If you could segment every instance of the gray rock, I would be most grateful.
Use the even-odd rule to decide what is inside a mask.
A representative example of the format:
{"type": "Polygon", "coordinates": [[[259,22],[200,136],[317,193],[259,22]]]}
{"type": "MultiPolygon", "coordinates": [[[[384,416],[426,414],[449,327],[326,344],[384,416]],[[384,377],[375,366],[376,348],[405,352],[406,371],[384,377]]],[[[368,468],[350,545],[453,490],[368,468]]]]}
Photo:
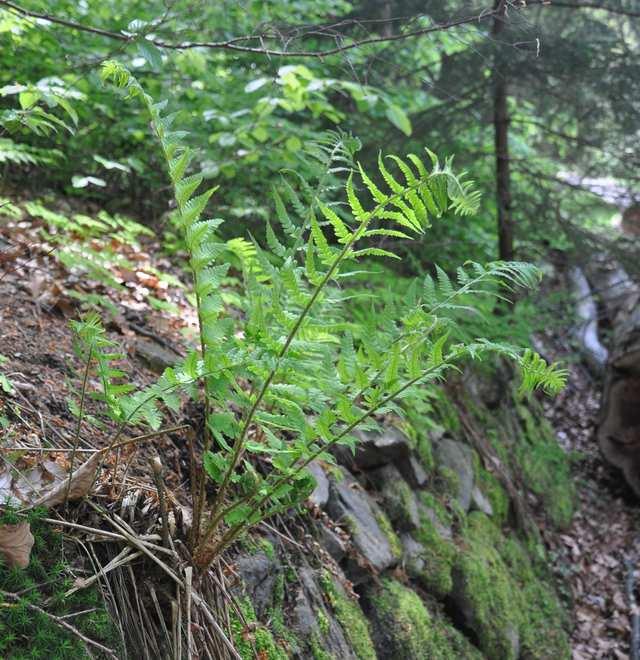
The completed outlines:
{"type": "Polygon", "coordinates": [[[434,457],[438,466],[443,466],[453,471],[457,476],[458,480],[456,498],[464,511],[468,510],[471,503],[474,480],[473,457],[473,450],[467,445],[449,438],[442,438],[438,443],[434,445],[434,457]]]}
{"type": "Polygon", "coordinates": [[[315,505],[323,509],[329,500],[329,481],[324,470],[318,461],[312,461],[307,467],[307,468],[314,478],[316,485],[313,491],[309,497],[309,500],[315,505]]]}
{"type": "Polygon", "coordinates": [[[142,360],[152,371],[161,374],[166,368],[174,366],[180,358],[177,354],[170,350],[163,347],[156,342],[143,339],[137,339],[135,347],[136,356],[142,360]]]}
{"type": "Polygon", "coordinates": [[[350,531],[354,547],[375,570],[382,571],[396,564],[400,558],[400,548],[396,547],[397,539],[391,529],[384,529],[384,514],[380,508],[362,488],[351,474],[343,469],[343,478],[339,480],[332,478],[330,482],[330,497],[327,507],[327,511],[334,521],[344,524],[350,531]]]}
{"type": "Polygon", "coordinates": [[[331,529],[325,525],[321,524],[319,530],[319,537],[318,541],[323,548],[327,551],[336,562],[340,562],[345,556],[347,552],[347,547],[345,543],[339,535],[331,529]]]}
{"type": "Polygon", "coordinates": [[[425,570],[426,566],[424,558],[425,549],[423,545],[414,539],[412,535],[408,533],[403,533],[400,537],[403,548],[403,553],[402,562],[409,575],[416,575],[421,573],[425,570]]]}
{"type": "Polygon", "coordinates": [[[471,510],[477,510],[489,516],[493,516],[493,509],[490,501],[477,486],[474,486],[471,494],[471,510]]]}
{"type": "Polygon", "coordinates": [[[384,510],[393,524],[395,529],[399,531],[409,531],[419,527],[420,521],[417,498],[401,475],[398,469],[393,465],[386,465],[368,474],[372,481],[380,491],[384,510]]]}
{"type": "Polygon", "coordinates": [[[467,370],[465,373],[464,385],[466,390],[474,400],[482,402],[487,408],[494,409],[499,406],[505,394],[504,382],[508,381],[496,375],[490,377],[475,370],[467,370]]]}
{"type": "Polygon", "coordinates": [[[273,604],[275,585],[282,568],[274,561],[261,552],[253,555],[246,555],[237,560],[237,568],[241,578],[244,590],[251,600],[258,618],[264,618],[273,604]]]}
{"type": "MultiPolygon", "coordinates": [[[[298,638],[310,642],[313,638],[332,658],[344,658],[348,660],[357,660],[351,645],[347,640],[341,626],[335,619],[330,611],[325,607],[322,592],[317,581],[315,572],[310,567],[303,567],[298,572],[299,584],[294,597],[293,616],[293,628],[298,638]],[[321,627],[318,622],[321,618],[324,623],[321,627]]],[[[310,657],[309,652],[313,650],[309,647],[305,652],[300,651],[293,656],[301,659],[310,657]]]]}
{"type": "Polygon", "coordinates": [[[402,476],[412,488],[421,488],[425,487],[428,481],[428,476],[419,460],[411,453],[406,460],[397,461],[396,464],[402,475],[402,476]]]}
{"type": "Polygon", "coordinates": [[[408,460],[410,453],[410,446],[407,437],[397,429],[391,426],[380,431],[354,431],[353,435],[358,439],[355,456],[347,446],[338,446],[334,449],[334,453],[341,464],[350,469],[367,470],[395,462],[408,460]]]}

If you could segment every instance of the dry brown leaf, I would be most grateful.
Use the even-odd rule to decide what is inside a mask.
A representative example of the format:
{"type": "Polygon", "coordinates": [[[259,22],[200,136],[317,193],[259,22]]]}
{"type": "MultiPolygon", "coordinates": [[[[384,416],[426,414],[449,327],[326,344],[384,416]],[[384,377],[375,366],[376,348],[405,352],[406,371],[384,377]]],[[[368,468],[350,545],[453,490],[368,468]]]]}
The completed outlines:
{"type": "Polygon", "coordinates": [[[9,566],[14,566],[25,569],[29,563],[31,550],[34,543],[34,538],[31,532],[29,523],[25,521],[14,525],[0,525],[0,551],[9,566]]]}
{"type": "Polygon", "coordinates": [[[34,507],[40,506],[51,507],[64,503],[67,499],[71,501],[84,497],[89,491],[94,482],[97,468],[100,462],[101,454],[97,452],[78,468],[73,471],[70,488],[68,476],[33,503],[34,507]]]}

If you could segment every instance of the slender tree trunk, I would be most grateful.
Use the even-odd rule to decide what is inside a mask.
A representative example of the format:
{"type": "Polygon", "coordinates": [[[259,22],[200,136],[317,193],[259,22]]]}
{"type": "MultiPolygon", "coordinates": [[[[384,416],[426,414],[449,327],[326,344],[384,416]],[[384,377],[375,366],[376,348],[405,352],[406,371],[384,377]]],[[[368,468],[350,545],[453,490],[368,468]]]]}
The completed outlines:
{"type": "MultiPolygon", "coordinates": [[[[508,97],[508,83],[505,70],[500,61],[500,54],[496,53],[494,59],[493,76],[493,104],[494,112],[493,117],[495,146],[498,237],[499,259],[504,260],[512,260],[514,255],[513,244],[513,221],[511,208],[509,145],[509,120],[507,103],[508,97]]],[[[496,37],[504,30],[506,0],[495,0],[495,9],[499,12],[495,15],[491,36],[496,37]]]]}

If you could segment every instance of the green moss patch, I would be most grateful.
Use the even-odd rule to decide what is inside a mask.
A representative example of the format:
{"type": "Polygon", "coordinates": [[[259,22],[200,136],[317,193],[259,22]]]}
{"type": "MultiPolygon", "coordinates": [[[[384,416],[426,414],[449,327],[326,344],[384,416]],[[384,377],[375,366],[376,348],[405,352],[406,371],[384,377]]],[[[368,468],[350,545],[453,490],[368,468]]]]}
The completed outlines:
{"type": "Polygon", "coordinates": [[[413,575],[428,592],[440,597],[446,596],[452,590],[452,569],[457,550],[454,544],[441,536],[433,520],[423,511],[421,515],[421,526],[414,534],[415,538],[424,548],[424,552],[420,555],[424,562],[424,567],[418,573],[413,575]]]}
{"type": "MultiPolygon", "coordinates": [[[[115,627],[105,607],[102,597],[96,588],[82,589],[67,597],[64,593],[74,585],[65,562],[62,535],[54,531],[48,523],[42,522],[40,512],[31,512],[30,521],[34,542],[29,566],[25,569],[10,568],[0,559],[0,583],[4,592],[21,594],[18,599],[0,596],[0,657],[15,660],[33,660],[41,658],[60,660],[76,660],[89,657],[82,642],[74,635],[60,626],[46,614],[34,610],[30,605],[35,606],[57,617],[64,617],[80,611],[86,613],[72,616],[70,622],[84,635],[118,652],[119,640],[115,627]]],[[[5,511],[0,517],[0,524],[14,524],[24,519],[17,519],[13,513],[5,511]]],[[[94,653],[95,647],[88,647],[94,653]]]]}
{"type": "Polygon", "coordinates": [[[247,626],[232,607],[230,619],[234,646],[243,660],[253,660],[257,655],[264,660],[286,660],[289,656],[278,643],[269,629],[258,621],[250,599],[244,596],[237,601],[247,626]]]}
{"type": "Polygon", "coordinates": [[[342,628],[346,638],[349,642],[359,660],[376,660],[376,652],[371,637],[369,624],[358,603],[347,596],[343,589],[336,583],[328,571],[323,571],[320,578],[321,586],[334,613],[337,620],[342,628]]]}
{"type": "Polygon", "coordinates": [[[386,578],[369,596],[369,606],[374,623],[374,637],[379,657],[397,660],[451,660],[455,658],[479,660],[483,657],[462,634],[440,616],[429,611],[428,607],[415,591],[392,579],[386,578]]]}
{"type": "Polygon", "coordinates": [[[546,513],[554,524],[561,529],[569,526],[575,506],[575,489],[571,478],[569,459],[557,442],[554,432],[536,403],[531,401],[530,407],[518,405],[518,414],[523,428],[520,441],[517,446],[517,459],[522,471],[527,487],[541,498],[546,513]]]}
{"type": "Polygon", "coordinates": [[[534,572],[530,559],[523,547],[515,540],[505,538],[497,527],[483,513],[470,513],[464,535],[464,550],[456,560],[453,573],[454,582],[453,599],[467,619],[467,624],[477,635],[479,646],[488,657],[497,660],[514,660],[520,656],[530,658],[569,658],[570,654],[567,637],[563,625],[565,618],[558,600],[551,586],[534,572]]]}

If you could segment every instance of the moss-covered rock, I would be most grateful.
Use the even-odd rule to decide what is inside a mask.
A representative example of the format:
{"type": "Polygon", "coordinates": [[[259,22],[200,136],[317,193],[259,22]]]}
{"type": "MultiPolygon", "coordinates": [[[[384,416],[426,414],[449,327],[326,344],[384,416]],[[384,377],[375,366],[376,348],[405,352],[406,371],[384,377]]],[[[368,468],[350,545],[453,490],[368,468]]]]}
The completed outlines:
{"type": "Polygon", "coordinates": [[[408,561],[406,565],[409,575],[415,579],[429,592],[438,597],[446,596],[452,590],[452,569],[457,551],[455,546],[451,540],[447,538],[447,528],[438,515],[445,517],[438,506],[428,495],[422,499],[431,503],[433,507],[423,506],[421,510],[421,523],[419,528],[413,533],[416,540],[422,547],[419,557],[420,563],[408,561]]]}
{"type": "Polygon", "coordinates": [[[383,508],[393,526],[395,531],[407,531],[417,528],[420,523],[417,500],[416,496],[395,466],[387,465],[371,473],[370,478],[380,492],[383,508]]]}
{"type": "Polygon", "coordinates": [[[522,404],[518,406],[517,410],[522,429],[521,440],[517,446],[517,459],[522,471],[527,487],[541,498],[545,512],[553,523],[560,528],[565,528],[570,524],[575,505],[575,490],[571,477],[568,457],[558,444],[552,429],[536,402],[531,402],[528,407],[522,404]]]}
{"type": "Polygon", "coordinates": [[[493,660],[515,660],[519,655],[520,595],[511,580],[506,566],[496,548],[499,540],[500,532],[483,513],[474,512],[468,515],[468,525],[465,531],[463,550],[456,559],[453,570],[453,584],[452,597],[464,618],[466,625],[476,634],[480,648],[493,660]]]}
{"type": "Polygon", "coordinates": [[[384,579],[379,587],[373,590],[369,598],[370,614],[373,622],[374,640],[378,654],[383,658],[393,658],[397,660],[414,660],[430,658],[428,648],[432,641],[433,633],[429,612],[421,599],[415,592],[392,579],[384,579]]]}
{"type": "Polygon", "coordinates": [[[266,660],[286,660],[288,655],[282,647],[277,644],[272,632],[258,621],[250,599],[246,597],[236,599],[247,626],[243,622],[235,610],[231,609],[230,620],[234,646],[243,660],[253,660],[257,655],[266,660]]]}
{"type": "Polygon", "coordinates": [[[460,659],[479,660],[483,657],[465,638],[440,616],[432,614],[416,592],[395,580],[387,578],[369,594],[368,607],[373,624],[374,636],[378,657],[399,660],[443,660],[460,659]]]}
{"type": "Polygon", "coordinates": [[[341,585],[327,571],[323,571],[320,579],[322,588],[335,616],[341,627],[356,656],[360,660],[376,660],[376,652],[371,637],[369,624],[358,603],[347,595],[341,585]]]}
{"type": "Polygon", "coordinates": [[[544,578],[536,574],[526,551],[518,541],[506,538],[487,516],[478,512],[469,514],[463,540],[463,549],[454,562],[452,599],[464,617],[466,626],[475,633],[480,649],[493,660],[514,660],[519,657],[534,658],[568,658],[570,654],[566,634],[563,628],[564,616],[556,595],[544,578]]]}
{"type": "Polygon", "coordinates": [[[500,552],[508,568],[511,577],[520,590],[524,607],[523,622],[520,629],[521,645],[521,657],[527,659],[537,659],[556,658],[560,660],[571,657],[571,652],[567,631],[569,626],[568,613],[562,606],[546,575],[542,574],[547,564],[540,564],[540,570],[536,571],[528,553],[516,539],[505,539],[500,546],[500,552]]]}

